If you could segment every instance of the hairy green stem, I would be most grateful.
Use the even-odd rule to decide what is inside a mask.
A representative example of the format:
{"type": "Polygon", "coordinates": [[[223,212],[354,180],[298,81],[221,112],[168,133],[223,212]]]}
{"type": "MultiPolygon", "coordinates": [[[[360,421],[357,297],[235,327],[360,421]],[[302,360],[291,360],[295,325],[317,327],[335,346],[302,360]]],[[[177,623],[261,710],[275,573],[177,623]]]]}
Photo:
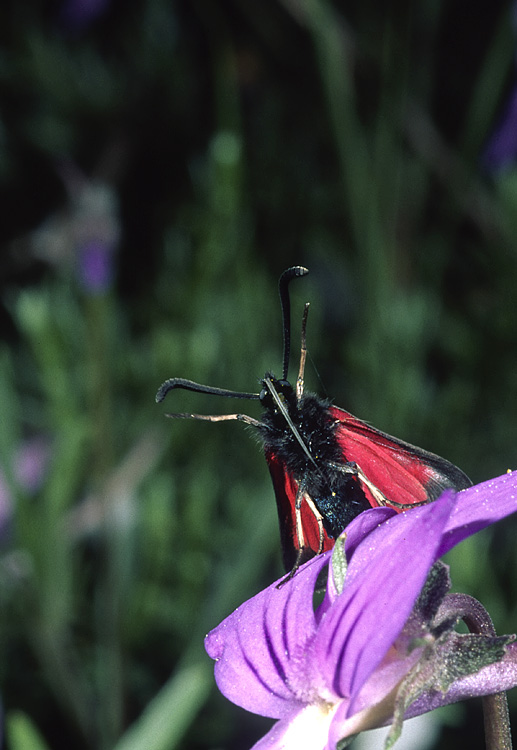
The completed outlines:
{"type": "MultiPolygon", "coordinates": [[[[484,719],[486,750],[512,750],[511,731],[506,693],[501,692],[495,694],[484,696],[482,700],[484,719]]],[[[448,598],[450,604],[464,621],[470,632],[477,634],[496,637],[496,632],[490,616],[482,604],[469,595],[461,594],[451,594],[448,598]]]]}

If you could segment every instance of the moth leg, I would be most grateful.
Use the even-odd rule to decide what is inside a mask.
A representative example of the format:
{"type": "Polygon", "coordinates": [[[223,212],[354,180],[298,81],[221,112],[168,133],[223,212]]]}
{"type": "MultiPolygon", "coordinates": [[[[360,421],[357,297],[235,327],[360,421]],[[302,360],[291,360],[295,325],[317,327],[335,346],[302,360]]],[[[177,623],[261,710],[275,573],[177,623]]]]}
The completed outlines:
{"type": "Polygon", "coordinates": [[[296,530],[296,534],[298,545],[298,557],[301,551],[305,549],[305,542],[301,514],[301,505],[305,496],[305,492],[302,485],[299,483],[295,500],[295,510],[296,530]]]}
{"type": "Polygon", "coordinates": [[[323,551],[324,540],[323,517],[310,497],[305,491],[302,482],[298,487],[295,502],[296,535],[298,547],[296,558],[292,568],[285,578],[278,584],[278,588],[293,577],[301,565],[310,559],[314,554],[310,548],[306,546],[302,523],[301,512],[302,503],[305,499],[318,524],[319,534],[319,542],[318,555],[323,551]]]}
{"type": "Polygon", "coordinates": [[[393,500],[388,500],[384,494],[370,481],[357,465],[357,475],[359,479],[370,491],[374,497],[381,506],[389,506],[403,510],[407,510],[410,507],[416,507],[429,504],[427,500],[411,503],[410,505],[397,502],[393,500]]]}
{"type": "Polygon", "coordinates": [[[399,503],[393,500],[388,500],[379,488],[372,482],[368,478],[358,465],[354,462],[350,462],[342,465],[331,463],[331,467],[345,473],[357,477],[360,483],[366,487],[380,506],[386,506],[406,510],[410,507],[416,507],[428,504],[428,500],[411,503],[411,505],[399,503]]]}
{"type": "Polygon", "coordinates": [[[312,499],[303,488],[303,485],[299,485],[295,501],[296,527],[297,538],[299,551],[302,552],[308,548],[306,548],[301,515],[301,506],[304,499],[315,518],[318,525],[319,537],[319,545],[317,554],[322,554],[324,543],[324,536],[323,517],[312,499]]]}
{"type": "Polygon", "coordinates": [[[324,540],[324,536],[323,517],[322,515],[309,495],[305,494],[304,498],[306,502],[314,516],[316,520],[318,525],[319,535],[319,545],[317,554],[319,555],[323,552],[324,540]]]}
{"type": "Polygon", "coordinates": [[[381,506],[388,506],[388,501],[386,497],[368,478],[364,473],[359,466],[356,465],[355,469],[356,469],[358,479],[363,485],[369,489],[372,495],[377,502],[381,506]]]}
{"type": "Polygon", "coordinates": [[[206,415],[190,413],[167,413],[165,416],[169,418],[190,419],[213,422],[228,421],[240,421],[255,427],[263,427],[263,424],[259,421],[245,414],[234,414],[212,415],[206,415]]]}
{"type": "Polygon", "coordinates": [[[341,464],[331,463],[331,467],[340,471],[343,473],[357,477],[360,483],[367,487],[373,497],[380,506],[397,505],[391,501],[389,501],[386,497],[376,486],[373,482],[371,482],[358,465],[354,462],[350,462],[345,464],[341,464]]]}

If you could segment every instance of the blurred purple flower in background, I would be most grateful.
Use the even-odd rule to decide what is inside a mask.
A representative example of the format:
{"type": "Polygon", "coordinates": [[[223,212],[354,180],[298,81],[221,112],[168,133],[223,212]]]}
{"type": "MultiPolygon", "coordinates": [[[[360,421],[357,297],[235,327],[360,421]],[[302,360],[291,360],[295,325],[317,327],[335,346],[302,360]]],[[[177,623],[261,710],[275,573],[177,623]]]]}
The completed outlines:
{"type": "Polygon", "coordinates": [[[402,728],[402,720],[472,696],[493,694],[517,685],[517,649],[512,636],[500,637],[458,633],[453,630],[462,614],[454,610],[445,565],[437,562],[440,556],[470,535],[517,510],[517,471],[458,493],[446,492],[434,503],[399,514],[382,507],[364,512],[348,526],[332,553],[317,556],[304,565],[291,580],[275,583],[242,605],[207,636],[205,644],[208,654],[216,660],[215,679],[223,695],[249,711],[278,720],[268,734],[254,746],[257,750],[308,747],[314,750],[333,750],[341,739],[375,727],[392,723],[388,748],[395,742],[402,728]],[[317,579],[332,555],[324,601],[314,609],[313,602],[317,579]]]}
{"type": "Polygon", "coordinates": [[[110,287],[113,277],[113,273],[112,252],[107,246],[98,240],[93,240],[84,244],[80,249],[78,261],[78,274],[84,288],[93,294],[106,292],[110,287]]]}
{"type": "Polygon", "coordinates": [[[517,86],[515,86],[502,117],[499,123],[485,148],[482,159],[483,165],[488,172],[492,173],[504,170],[517,162],[517,86]]]}
{"type": "Polygon", "coordinates": [[[34,493],[39,489],[46,473],[50,457],[50,446],[49,441],[41,437],[34,437],[23,443],[18,449],[15,460],[15,476],[22,488],[29,493],[34,493]]]}
{"type": "MultiPolygon", "coordinates": [[[[502,115],[495,129],[484,148],[481,161],[488,173],[496,173],[502,171],[517,163],[517,80],[513,84],[511,93],[502,115]]],[[[514,35],[517,31],[517,3],[514,2],[512,8],[512,16],[514,35]]]]}
{"type": "Polygon", "coordinates": [[[71,271],[87,294],[94,296],[107,292],[113,283],[115,257],[121,234],[121,227],[118,210],[118,201],[115,189],[106,182],[96,179],[88,179],[77,170],[74,165],[67,163],[60,168],[69,197],[69,202],[66,209],[49,217],[40,228],[32,234],[32,243],[34,254],[62,270],[71,271]]]}
{"type": "Polygon", "coordinates": [[[84,30],[100,16],[103,14],[110,4],[110,0],[66,0],[62,6],[60,13],[60,20],[63,26],[69,30],[79,32],[84,30]]]}
{"type": "Polygon", "coordinates": [[[4,476],[0,472],[0,541],[2,541],[8,533],[12,511],[12,501],[10,491],[4,476]]]}
{"type": "MultiPolygon", "coordinates": [[[[16,452],[12,468],[14,480],[22,491],[32,494],[40,487],[47,469],[50,457],[50,445],[48,441],[40,437],[36,437],[28,440],[21,445],[16,452]]],[[[9,532],[13,506],[12,490],[4,473],[0,469],[0,540],[4,538],[9,532]]]]}

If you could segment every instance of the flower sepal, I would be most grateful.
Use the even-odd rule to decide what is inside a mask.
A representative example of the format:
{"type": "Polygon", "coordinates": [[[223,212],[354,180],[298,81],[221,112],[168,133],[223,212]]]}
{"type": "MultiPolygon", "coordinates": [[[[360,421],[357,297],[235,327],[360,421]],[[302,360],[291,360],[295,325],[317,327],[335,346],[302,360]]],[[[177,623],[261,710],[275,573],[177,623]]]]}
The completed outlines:
{"type": "MultiPolygon", "coordinates": [[[[445,696],[452,685],[463,678],[479,673],[483,668],[501,662],[506,654],[507,646],[516,639],[514,635],[497,636],[473,633],[461,634],[454,630],[460,619],[468,618],[468,605],[464,596],[461,600],[461,606],[456,605],[456,595],[448,595],[450,580],[447,566],[438,561],[432,568],[426,583],[412,613],[397,642],[395,647],[406,641],[409,652],[420,647],[421,653],[417,661],[401,682],[396,693],[391,729],[386,739],[385,750],[390,750],[401,734],[404,718],[412,705],[419,699],[424,701],[437,694],[445,696]]],[[[468,597],[471,606],[479,617],[480,603],[468,597]]]]}

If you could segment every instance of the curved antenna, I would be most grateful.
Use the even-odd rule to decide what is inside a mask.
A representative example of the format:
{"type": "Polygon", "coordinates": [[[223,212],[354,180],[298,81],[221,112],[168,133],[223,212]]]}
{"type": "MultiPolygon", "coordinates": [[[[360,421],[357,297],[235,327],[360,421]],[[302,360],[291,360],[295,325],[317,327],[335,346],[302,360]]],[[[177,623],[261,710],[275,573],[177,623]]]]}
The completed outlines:
{"type": "Polygon", "coordinates": [[[290,301],[288,288],[289,284],[293,278],[307,275],[309,272],[307,268],[300,266],[295,266],[289,268],[282,273],[279,282],[279,292],[282,310],[283,332],[283,380],[287,379],[290,355],[290,301]]]}
{"type": "Polygon", "coordinates": [[[239,398],[249,400],[259,400],[260,394],[256,393],[248,393],[240,392],[208,386],[196,383],[193,381],[181,378],[173,378],[165,381],[159,388],[155,398],[156,402],[159,403],[164,400],[169,391],[179,388],[191,391],[232,398],[239,398]]]}

